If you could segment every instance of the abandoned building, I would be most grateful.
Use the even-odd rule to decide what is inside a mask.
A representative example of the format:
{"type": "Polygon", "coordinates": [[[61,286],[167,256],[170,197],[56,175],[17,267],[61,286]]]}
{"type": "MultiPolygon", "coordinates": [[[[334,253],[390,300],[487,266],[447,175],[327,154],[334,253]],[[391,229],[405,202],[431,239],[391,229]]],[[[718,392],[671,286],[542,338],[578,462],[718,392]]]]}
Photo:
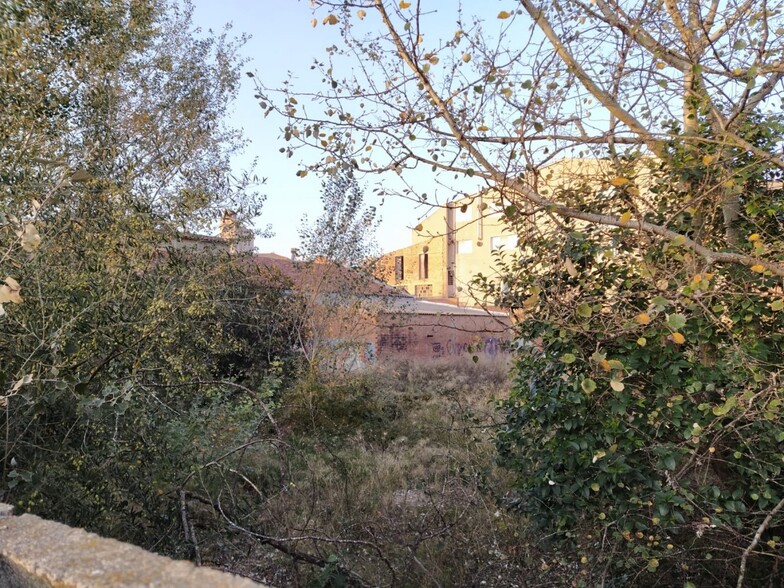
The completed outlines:
{"type": "Polygon", "coordinates": [[[342,266],[325,260],[303,261],[272,253],[258,253],[253,250],[253,233],[239,226],[233,213],[227,212],[222,219],[219,236],[184,234],[172,246],[180,249],[187,248],[198,252],[215,251],[234,256],[250,275],[257,275],[259,284],[284,284],[301,300],[305,322],[302,332],[308,334],[301,343],[303,353],[308,361],[348,369],[359,369],[375,363],[396,360],[429,360],[443,358],[464,358],[470,361],[474,357],[489,361],[505,357],[511,335],[511,320],[506,313],[462,306],[444,301],[424,300],[380,280],[370,272],[342,266]]]}

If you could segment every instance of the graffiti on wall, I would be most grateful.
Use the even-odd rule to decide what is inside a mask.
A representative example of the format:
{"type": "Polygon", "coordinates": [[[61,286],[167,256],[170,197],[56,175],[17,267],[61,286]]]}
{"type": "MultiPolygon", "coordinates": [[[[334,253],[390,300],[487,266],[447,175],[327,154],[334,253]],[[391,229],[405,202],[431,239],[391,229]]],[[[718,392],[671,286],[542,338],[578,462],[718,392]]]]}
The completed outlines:
{"type": "Polygon", "coordinates": [[[495,358],[500,354],[504,354],[508,353],[510,340],[493,337],[489,337],[476,341],[475,343],[461,342],[456,342],[450,339],[444,346],[439,342],[432,342],[432,356],[434,359],[447,356],[459,356],[467,354],[484,355],[488,357],[495,358]]]}
{"type": "Polygon", "coordinates": [[[403,352],[407,351],[408,345],[408,341],[407,337],[403,335],[393,334],[389,335],[385,334],[380,336],[379,341],[379,347],[382,349],[390,349],[397,352],[403,352]]]}

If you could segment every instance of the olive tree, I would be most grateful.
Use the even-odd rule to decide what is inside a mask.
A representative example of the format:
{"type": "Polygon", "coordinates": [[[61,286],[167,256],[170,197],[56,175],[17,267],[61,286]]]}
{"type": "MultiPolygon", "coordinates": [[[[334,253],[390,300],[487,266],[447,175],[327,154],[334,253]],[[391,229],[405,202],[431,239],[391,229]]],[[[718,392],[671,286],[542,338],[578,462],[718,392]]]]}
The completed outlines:
{"type": "MultiPolygon", "coordinates": [[[[784,502],[781,443],[782,290],[783,261],[781,173],[784,5],[769,2],[567,0],[551,3],[509,0],[497,13],[470,16],[463,5],[381,0],[315,1],[313,25],[333,27],[341,38],[314,67],[322,72],[323,87],[297,90],[293,81],[278,89],[259,86],[263,109],[283,115],[286,153],[318,153],[302,171],[333,172],[346,151],[354,173],[392,174],[404,179],[401,195],[427,201],[416,168],[430,167],[434,179],[465,193],[491,186],[506,219],[520,234],[520,251],[503,259],[503,284],[479,278],[488,291],[521,316],[518,383],[509,401],[499,405],[507,419],[497,438],[500,459],[518,473],[514,503],[577,552],[580,578],[719,583],[762,582],[782,558],[779,534],[784,502]]],[[[564,574],[575,571],[567,559],[564,574]]]]}

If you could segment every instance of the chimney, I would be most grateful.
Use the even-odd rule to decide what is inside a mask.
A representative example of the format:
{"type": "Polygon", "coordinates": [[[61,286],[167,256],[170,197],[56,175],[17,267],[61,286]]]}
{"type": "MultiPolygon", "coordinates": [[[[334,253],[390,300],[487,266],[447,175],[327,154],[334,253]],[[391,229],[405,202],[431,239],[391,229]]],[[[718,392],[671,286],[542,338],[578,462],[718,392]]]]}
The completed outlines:
{"type": "Polygon", "coordinates": [[[236,212],[226,209],[220,222],[220,237],[229,242],[229,251],[234,254],[243,253],[248,253],[254,251],[254,236],[252,231],[246,228],[238,221],[236,212]]]}

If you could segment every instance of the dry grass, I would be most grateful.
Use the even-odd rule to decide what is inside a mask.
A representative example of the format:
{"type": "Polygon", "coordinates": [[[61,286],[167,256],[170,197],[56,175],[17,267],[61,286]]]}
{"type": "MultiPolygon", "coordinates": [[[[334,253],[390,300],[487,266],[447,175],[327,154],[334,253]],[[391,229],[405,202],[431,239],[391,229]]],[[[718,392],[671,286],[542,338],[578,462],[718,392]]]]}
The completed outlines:
{"type": "Polygon", "coordinates": [[[525,527],[522,518],[498,506],[508,479],[493,463],[494,398],[504,397],[509,388],[508,365],[436,362],[425,364],[401,364],[360,375],[303,384],[283,398],[278,417],[282,433],[278,442],[262,443],[250,448],[244,458],[242,470],[223,474],[232,491],[223,490],[224,513],[235,524],[257,535],[240,532],[233,540],[205,548],[205,558],[220,566],[278,586],[338,586],[342,585],[403,586],[523,586],[521,579],[533,560],[521,539],[525,527]],[[297,561],[302,553],[323,565],[297,561]],[[281,544],[296,557],[281,553],[281,544]]]}

